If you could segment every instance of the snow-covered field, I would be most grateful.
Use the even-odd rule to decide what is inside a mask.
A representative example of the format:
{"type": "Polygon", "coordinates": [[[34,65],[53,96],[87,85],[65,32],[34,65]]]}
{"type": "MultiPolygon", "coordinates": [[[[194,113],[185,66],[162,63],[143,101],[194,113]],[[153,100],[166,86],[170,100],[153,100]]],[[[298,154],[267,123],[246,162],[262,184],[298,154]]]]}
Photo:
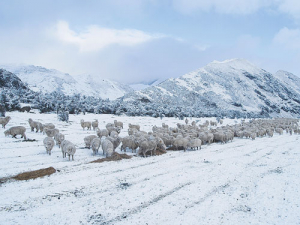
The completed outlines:
{"type": "MultiPolygon", "coordinates": [[[[90,164],[89,162],[104,156],[100,155],[92,156],[92,150],[84,149],[83,137],[96,132],[81,129],[80,120],[91,121],[98,118],[100,124],[100,128],[104,128],[106,123],[112,122],[116,119],[124,122],[124,128],[119,136],[126,136],[128,123],[141,124],[141,130],[150,131],[153,125],[161,126],[162,121],[174,128],[180,120],[172,118],[128,117],[109,115],[70,115],[70,123],[59,122],[55,114],[39,114],[8,112],[12,119],[7,126],[24,125],[27,129],[27,138],[38,140],[34,142],[24,142],[19,138],[4,137],[3,128],[0,134],[0,178],[15,175],[19,173],[53,166],[58,171],[50,176],[26,181],[11,181],[0,185],[0,224],[161,224],[300,224],[300,135],[276,135],[272,138],[257,138],[255,141],[235,138],[232,142],[225,144],[214,143],[209,146],[205,145],[199,151],[170,151],[165,155],[143,158],[138,156],[128,160],[90,164]],[[71,141],[76,144],[77,149],[74,162],[62,157],[61,150],[55,145],[51,156],[47,155],[42,141],[45,136],[40,133],[30,132],[28,118],[44,123],[51,122],[71,141]]],[[[226,119],[224,123],[235,124],[233,120],[226,119]]],[[[202,118],[200,122],[204,122],[207,118],[202,118]]]]}

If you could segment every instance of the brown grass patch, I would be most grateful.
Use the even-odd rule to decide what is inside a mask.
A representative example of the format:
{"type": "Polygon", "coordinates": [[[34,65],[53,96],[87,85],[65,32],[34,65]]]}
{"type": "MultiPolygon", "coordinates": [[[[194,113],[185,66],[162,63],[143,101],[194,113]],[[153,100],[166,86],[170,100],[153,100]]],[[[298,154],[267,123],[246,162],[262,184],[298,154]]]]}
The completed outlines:
{"type": "Polygon", "coordinates": [[[115,151],[112,155],[112,156],[109,157],[96,160],[95,160],[89,163],[100,163],[110,161],[118,161],[124,159],[129,159],[133,157],[126,154],[120,154],[116,152],[115,151]]]}
{"type": "Polygon", "coordinates": [[[13,177],[12,178],[12,179],[19,180],[24,180],[35,179],[40,177],[44,177],[45,176],[50,175],[56,172],[56,170],[52,167],[48,167],[50,168],[41,169],[33,171],[21,173],[13,177]]]}

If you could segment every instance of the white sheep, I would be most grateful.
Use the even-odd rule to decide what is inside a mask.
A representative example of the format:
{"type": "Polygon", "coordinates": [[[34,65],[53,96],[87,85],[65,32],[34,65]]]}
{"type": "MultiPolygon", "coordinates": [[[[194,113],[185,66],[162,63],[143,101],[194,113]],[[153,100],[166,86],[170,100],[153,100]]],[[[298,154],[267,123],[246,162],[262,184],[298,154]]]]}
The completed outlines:
{"type": "Polygon", "coordinates": [[[102,145],[103,155],[105,152],[106,157],[110,157],[112,155],[114,151],[114,147],[112,142],[106,138],[102,143],[102,145]]]}
{"type": "Polygon", "coordinates": [[[65,140],[64,140],[61,145],[63,157],[64,158],[65,158],[67,153],[69,157],[69,162],[70,160],[70,155],[72,155],[72,160],[74,160],[74,155],[76,152],[76,148],[74,144],[69,141],[65,140]]]}
{"type": "Polygon", "coordinates": [[[5,128],[6,124],[11,120],[11,117],[9,116],[7,116],[3,118],[0,118],[0,124],[2,124],[2,128],[5,128]]]}
{"type": "Polygon", "coordinates": [[[44,138],[43,143],[46,149],[47,154],[51,155],[51,151],[53,148],[55,144],[53,139],[50,137],[45,137],[45,140],[44,138]]]}
{"type": "Polygon", "coordinates": [[[126,152],[126,148],[128,148],[132,150],[132,152],[136,152],[136,150],[138,147],[138,143],[136,139],[135,140],[134,136],[127,136],[123,138],[122,139],[121,151],[125,150],[123,151],[126,152]]]}
{"type": "Polygon", "coordinates": [[[98,137],[95,135],[88,135],[90,136],[86,136],[84,139],[85,145],[85,147],[90,149],[91,144],[93,139],[98,137]]]}
{"type": "Polygon", "coordinates": [[[16,127],[12,127],[7,130],[4,132],[5,136],[12,135],[13,138],[16,138],[16,135],[21,135],[21,138],[25,137],[24,138],[25,141],[26,139],[26,134],[25,136],[26,128],[22,126],[14,126],[16,127]]]}
{"type": "Polygon", "coordinates": [[[130,123],[129,122],[129,126],[128,124],[129,128],[134,128],[138,130],[139,132],[140,130],[140,125],[134,125],[130,123]]]}
{"type": "Polygon", "coordinates": [[[28,120],[31,130],[32,131],[34,131],[35,128],[37,133],[38,132],[40,127],[39,122],[35,121],[33,121],[30,117],[28,120]]]}
{"type": "Polygon", "coordinates": [[[96,155],[96,152],[97,154],[100,147],[101,143],[101,139],[99,138],[94,138],[91,143],[91,147],[93,151],[93,154],[96,155]]]}
{"type": "Polygon", "coordinates": [[[173,144],[176,149],[178,150],[178,147],[183,147],[184,151],[185,152],[188,146],[189,140],[189,138],[177,137],[176,137],[173,144]]]}
{"type": "Polygon", "coordinates": [[[97,127],[98,129],[98,124],[99,124],[97,119],[94,119],[96,120],[92,122],[92,125],[94,131],[97,127]]]}
{"type": "Polygon", "coordinates": [[[55,129],[55,125],[51,123],[48,123],[44,124],[39,124],[39,129],[42,133],[43,131],[43,134],[45,134],[45,130],[48,129],[55,129]]]}
{"type": "Polygon", "coordinates": [[[189,147],[192,149],[196,149],[197,147],[197,151],[199,147],[201,149],[202,142],[201,139],[197,138],[192,138],[194,139],[191,139],[189,143],[189,147]]]}
{"type": "Polygon", "coordinates": [[[59,147],[60,149],[62,141],[65,140],[65,136],[61,133],[56,133],[54,136],[55,142],[56,140],[56,145],[60,146],[59,147]]]}
{"type": "Polygon", "coordinates": [[[91,130],[91,122],[85,122],[83,119],[79,122],[81,122],[81,126],[83,129],[83,131],[86,126],[87,128],[87,130],[91,130]]]}
{"type": "Polygon", "coordinates": [[[48,137],[53,137],[60,132],[59,131],[59,130],[55,128],[54,129],[44,128],[44,130],[43,130],[46,134],[48,137]]]}
{"type": "Polygon", "coordinates": [[[114,123],[115,127],[121,127],[123,130],[123,122],[115,120],[114,119],[114,123]]]}
{"type": "Polygon", "coordinates": [[[156,151],[157,146],[157,142],[155,138],[151,138],[153,139],[144,140],[139,143],[139,148],[138,155],[141,154],[143,154],[144,157],[146,157],[146,154],[149,150],[151,153],[151,157],[152,155],[152,153],[156,151]]]}
{"type": "Polygon", "coordinates": [[[110,136],[105,139],[111,141],[111,142],[113,145],[113,149],[115,152],[115,149],[119,146],[121,142],[121,138],[119,137],[112,137],[110,136]]]}
{"type": "Polygon", "coordinates": [[[97,129],[97,136],[100,138],[102,138],[104,135],[105,137],[109,136],[109,131],[106,129],[97,129]]]}

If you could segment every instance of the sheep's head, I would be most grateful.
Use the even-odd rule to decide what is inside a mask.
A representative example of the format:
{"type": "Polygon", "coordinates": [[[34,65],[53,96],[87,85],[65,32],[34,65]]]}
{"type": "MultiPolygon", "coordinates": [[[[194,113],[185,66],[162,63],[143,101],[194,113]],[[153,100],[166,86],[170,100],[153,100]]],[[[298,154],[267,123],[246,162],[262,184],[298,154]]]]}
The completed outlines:
{"type": "Polygon", "coordinates": [[[82,119],[79,121],[82,123],[85,121],[82,119]]]}
{"type": "Polygon", "coordinates": [[[7,131],[4,131],[5,136],[8,136],[10,134],[9,130],[5,130],[7,131]]]}
{"type": "Polygon", "coordinates": [[[33,121],[30,117],[28,120],[29,124],[30,123],[33,121]]]}
{"type": "Polygon", "coordinates": [[[11,117],[9,116],[6,117],[8,122],[9,121],[11,120],[11,117]]]}

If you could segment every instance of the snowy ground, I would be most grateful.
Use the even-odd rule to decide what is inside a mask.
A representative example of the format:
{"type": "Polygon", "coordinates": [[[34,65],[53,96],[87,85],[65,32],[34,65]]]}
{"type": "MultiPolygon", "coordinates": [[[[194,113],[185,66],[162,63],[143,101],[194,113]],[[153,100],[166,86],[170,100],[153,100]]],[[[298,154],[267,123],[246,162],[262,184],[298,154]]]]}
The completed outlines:
{"type": "MultiPolygon", "coordinates": [[[[94,131],[83,131],[80,125],[80,118],[89,121],[99,119],[101,129],[105,124],[116,119],[124,122],[125,127],[119,136],[125,136],[129,123],[137,123],[141,125],[141,130],[150,131],[153,125],[160,126],[162,122],[174,127],[180,120],[173,118],[158,119],[147,117],[119,117],[111,115],[70,115],[70,124],[57,121],[56,115],[50,114],[6,113],[13,118],[7,126],[24,125],[27,129],[27,137],[38,142],[22,142],[20,138],[16,139],[4,137],[3,128],[0,134],[0,178],[15,175],[22,172],[44,168],[51,166],[60,171],[50,176],[27,181],[14,181],[2,184],[0,188],[0,224],[173,224],[300,224],[300,144],[300,135],[276,135],[272,138],[258,138],[254,141],[235,138],[233,142],[224,145],[216,143],[209,146],[203,146],[202,150],[169,152],[164,155],[144,158],[136,157],[126,160],[96,164],[87,163],[102,157],[102,155],[92,156],[92,150],[84,149],[83,138],[94,131]],[[67,139],[76,144],[77,150],[74,162],[63,159],[60,149],[56,146],[49,157],[46,153],[42,141],[45,136],[39,133],[29,132],[28,117],[45,123],[52,122],[65,134],[67,139]]],[[[232,119],[224,122],[234,124],[232,119]]],[[[207,119],[201,119],[202,123],[207,119]]]]}

